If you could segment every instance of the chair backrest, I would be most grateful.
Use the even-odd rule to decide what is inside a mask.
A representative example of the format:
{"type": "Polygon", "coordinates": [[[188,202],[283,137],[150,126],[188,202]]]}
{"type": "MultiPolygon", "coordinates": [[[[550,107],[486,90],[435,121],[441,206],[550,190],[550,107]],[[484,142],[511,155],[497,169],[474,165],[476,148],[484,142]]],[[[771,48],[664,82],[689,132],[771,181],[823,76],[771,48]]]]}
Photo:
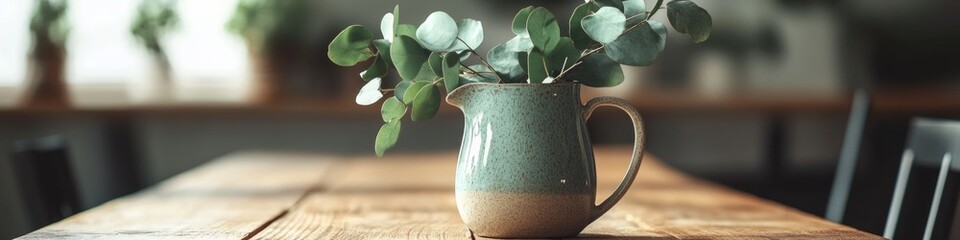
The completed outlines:
{"type": "MultiPolygon", "coordinates": [[[[884,237],[892,239],[896,230],[907,189],[907,183],[910,177],[911,170],[916,166],[921,166],[936,169],[936,185],[934,189],[930,207],[925,222],[915,224],[923,224],[923,239],[931,239],[936,221],[938,217],[947,179],[951,171],[960,171],[960,160],[954,161],[954,156],[960,157],[960,121],[954,121],[927,119],[916,119],[912,122],[906,148],[903,153],[884,232],[884,237]]],[[[953,206],[953,203],[948,203],[948,206],[953,206]]]]}
{"type": "Polygon", "coordinates": [[[14,143],[13,161],[20,191],[32,228],[39,228],[63,219],[80,211],[81,205],[67,151],[66,145],[61,137],[56,136],[35,139],[18,141],[14,143]]]}
{"type": "Polygon", "coordinates": [[[862,137],[870,107],[870,100],[871,96],[867,90],[861,88],[855,92],[847,125],[838,162],[835,176],[827,206],[825,217],[834,222],[840,223],[843,218],[853,179],[862,137]]]}

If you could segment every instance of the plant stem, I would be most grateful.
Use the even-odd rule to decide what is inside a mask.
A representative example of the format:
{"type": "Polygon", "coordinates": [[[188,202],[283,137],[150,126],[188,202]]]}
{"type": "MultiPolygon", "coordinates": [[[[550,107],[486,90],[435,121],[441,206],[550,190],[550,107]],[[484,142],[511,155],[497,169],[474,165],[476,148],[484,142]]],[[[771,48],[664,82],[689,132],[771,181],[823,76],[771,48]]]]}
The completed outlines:
{"type": "Polygon", "coordinates": [[[657,0],[657,1],[654,6],[653,10],[648,14],[646,19],[648,20],[653,17],[660,8],[661,8],[663,1],[664,0],[657,0]]]}
{"type": "Polygon", "coordinates": [[[461,61],[460,65],[469,71],[475,74],[475,75],[479,75],[479,74],[476,70],[472,69],[468,66],[464,64],[461,61]]]}
{"type": "MultiPolygon", "coordinates": [[[[464,44],[467,48],[469,52],[480,60],[482,64],[492,70],[494,69],[486,60],[485,58],[484,58],[470,46],[462,39],[458,37],[457,36],[457,40],[464,44]]],[[[498,83],[502,83],[504,81],[499,77],[501,76],[497,75],[498,83]]],[[[476,71],[473,72],[476,73],[476,71]]]]}
{"type": "Polygon", "coordinates": [[[559,74],[557,76],[555,80],[558,81],[559,81],[570,71],[574,68],[582,64],[583,63],[582,59],[581,61],[578,61],[572,65],[568,68],[564,70],[559,74]]]}

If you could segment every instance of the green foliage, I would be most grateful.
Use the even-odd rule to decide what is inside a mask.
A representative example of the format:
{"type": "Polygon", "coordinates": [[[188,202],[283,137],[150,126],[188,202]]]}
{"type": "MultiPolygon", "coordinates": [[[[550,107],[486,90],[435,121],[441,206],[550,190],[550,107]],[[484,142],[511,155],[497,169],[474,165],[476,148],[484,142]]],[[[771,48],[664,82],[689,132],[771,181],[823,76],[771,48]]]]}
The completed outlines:
{"type": "Polygon", "coordinates": [[[659,47],[665,40],[660,38],[659,34],[651,28],[649,24],[643,24],[630,31],[626,32],[614,41],[604,45],[606,54],[612,59],[621,64],[637,66],[643,66],[651,64],[659,54],[659,47]]]}
{"type": "Polygon", "coordinates": [[[617,39],[625,29],[626,18],[622,12],[612,7],[602,7],[595,13],[584,17],[582,21],[582,25],[588,36],[592,39],[603,44],[609,43],[617,39]]]}
{"type": "Polygon", "coordinates": [[[303,39],[308,22],[307,18],[311,12],[313,2],[308,0],[239,0],[233,15],[226,26],[228,30],[245,38],[251,47],[258,50],[275,47],[281,44],[297,43],[303,39]]]}
{"type": "Polygon", "coordinates": [[[623,6],[623,14],[629,18],[634,17],[641,18],[641,19],[645,17],[646,9],[644,0],[622,0],[623,6]]]}
{"type": "Polygon", "coordinates": [[[404,35],[399,35],[394,38],[391,48],[391,55],[393,63],[402,79],[407,80],[414,81],[420,73],[421,68],[426,64],[430,52],[422,48],[414,39],[404,35]]]}
{"type": "Polygon", "coordinates": [[[542,52],[537,48],[531,50],[528,54],[527,60],[528,64],[528,71],[529,83],[542,83],[549,75],[547,64],[542,52]]]}
{"type": "Polygon", "coordinates": [[[463,19],[457,22],[458,34],[458,40],[454,42],[454,45],[447,50],[451,52],[459,52],[470,49],[476,49],[483,42],[484,36],[481,22],[473,19],[463,19]]]}
{"type": "Polygon", "coordinates": [[[354,25],[348,27],[338,34],[328,47],[328,56],[333,63],[342,66],[353,66],[372,57],[374,53],[370,49],[370,45],[372,41],[372,32],[365,27],[358,25],[354,25]]]}
{"type": "Polygon", "coordinates": [[[441,98],[439,90],[432,84],[422,85],[422,86],[417,92],[413,102],[413,108],[411,116],[411,120],[418,121],[428,120],[434,117],[438,111],[441,98]]]}
{"type": "Polygon", "coordinates": [[[428,63],[433,73],[438,76],[443,74],[443,60],[441,56],[441,53],[437,52],[433,52],[429,55],[428,59],[428,63]]]}
{"type": "Polygon", "coordinates": [[[694,42],[698,43],[708,40],[712,27],[712,19],[708,12],[689,0],[678,0],[667,3],[668,18],[676,31],[682,33],[689,34],[694,42]]]}
{"type": "Polygon", "coordinates": [[[417,29],[416,36],[422,46],[427,49],[434,52],[444,52],[451,47],[457,39],[459,32],[456,21],[445,12],[438,11],[430,14],[425,20],[417,29]]]}
{"type": "Polygon", "coordinates": [[[366,106],[371,105],[376,102],[384,96],[380,90],[382,80],[379,78],[374,78],[366,83],[361,89],[357,95],[355,100],[357,104],[366,106]]]}
{"type": "Polygon", "coordinates": [[[384,122],[387,123],[391,121],[398,120],[403,117],[406,112],[406,106],[398,98],[392,97],[385,100],[381,108],[381,114],[384,122]]]}
{"type": "Polygon", "coordinates": [[[515,35],[529,37],[529,35],[527,32],[527,21],[529,17],[531,12],[535,9],[533,6],[529,6],[522,9],[516,14],[512,24],[512,30],[515,35]]]}
{"type": "Polygon", "coordinates": [[[624,75],[620,64],[614,61],[601,52],[596,54],[592,54],[584,58],[582,64],[571,73],[571,79],[576,80],[585,85],[593,87],[611,87],[616,86],[623,82],[624,78],[624,75]]]}
{"type": "Polygon", "coordinates": [[[549,59],[549,66],[551,72],[558,72],[564,69],[573,65],[576,61],[580,59],[580,54],[581,50],[575,47],[572,39],[567,37],[560,38],[560,40],[556,48],[551,52],[546,53],[549,59]]]}
{"type": "Polygon", "coordinates": [[[375,152],[378,156],[382,156],[386,150],[393,147],[397,141],[399,136],[400,129],[401,123],[400,119],[395,119],[391,121],[384,124],[380,129],[377,135],[375,142],[375,152]]]}
{"type": "Polygon", "coordinates": [[[442,75],[444,79],[444,84],[448,93],[452,91],[459,86],[460,81],[459,77],[460,71],[460,58],[457,53],[453,52],[446,54],[443,59],[443,66],[442,75]]]}
{"type": "Polygon", "coordinates": [[[171,1],[157,0],[144,0],[140,4],[135,18],[130,27],[131,34],[152,53],[160,55],[164,54],[163,48],[160,42],[169,32],[176,28],[179,22],[179,17],[175,10],[175,2],[171,1]]]}
{"type": "Polygon", "coordinates": [[[69,29],[68,20],[66,16],[68,5],[66,0],[37,0],[36,5],[32,14],[29,27],[35,41],[34,52],[42,51],[44,47],[64,48],[66,40],[69,34],[69,29]]]}
{"type": "Polygon", "coordinates": [[[595,12],[599,10],[599,6],[590,2],[582,4],[576,8],[569,21],[569,33],[570,38],[574,41],[575,46],[580,49],[585,49],[591,45],[593,41],[587,34],[584,29],[581,22],[586,16],[595,12]]]}
{"type": "Polygon", "coordinates": [[[624,11],[624,7],[623,0],[596,0],[592,1],[595,2],[598,6],[603,7],[611,7],[615,8],[619,11],[624,11]]]}
{"type": "Polygon", "coordinates": [[[467,71],[465,74],[461,75],[461,79],[460,86],[467,84],[472,83],[499,83],[498,77],[493,71],[493,70],[484,65],[478,64],[476,65],[472,65],[467,67],[478,73],[474,73],[471,71],[467,71]]]}
{"type": "Polygon", "coordinates": [[[522,68],[518,53],[523,51],[512,50],[508,47],[508,43],[504,43],[493,48],[488,52],[487,58],[494,70],[505,82],[512,83],[518,83],[523,82],[527,79],[526,71],[522,68]]]}
{"type": "Polygon", "coordinates": [[[366,81],[369,81],[378,78],[380,78],[386,75],[388,70],[388,66],[386,60],[382,57],[378,56],[368,69],[362,72],[361,73],[361,78],[366,81]]]}
{"type": "MultiPolygon", "coordinates": [[[[333,62],[345,66],[350,66],[372,59],[368,69],[360,75],[367,82],[357,96],[357,104],[370,105],[380,100],[384,94],[394,94],[382,104],[381,114],[385,123],[378,132],[375,148],[377,154],[381,155],[396,143],[402,118],[409,108],[411,121],[431,120],[438,112],[442,89],[449,93],[461,86],[472,83],[513,83],[550,84],[557,82],[578,82],[591,87],[610,87],[619,85],[625,80],[621,65],[650,65],[665,48],[667,30],[664,24],[650,19],[663,4],[663,0],[657,0],[652,9],[647,9],[644,0],[590,0],[574,9],[569,21],[568,36],[563,36],[554,15],[545,8],[532,6],[521,9],[514,18],[510,28],[515,37],[490,49],[485,58],[475,51],[484,40],[483,23],[473,19],[456,20],[445,12],[432,12],[419,26],[400,23],[399,6],[384,15],[379,24],[382,39],[373,39],[373,33],[361,26],[349,26],[331,42],[328,55],[333,62]],[[402,80],[392,89],[380,85],[387,74],[394,68],[402,80]],[[475,64],[467,65],[471,58],[476,58],[475,64]]],[[[696,43],[708,39],[712,23],[708,12],[688,0],[674,0],[668,4],[668,17],[677,31],[691,35],[696,43]]],[[[251,3],[256,0],[240,0],[251,3]]]]}
{"type": "Polygon", "coordinates": [[[538,7],[533,10],[530,14],[526,25],[527,31],[534,46],[544,52],[550,52],[558,43],[560,39],[560,30],[557,22],[552,13],[549,12],[546,8],[538,7]]]}
{"type": "Polygon", "coordinates": [[[402,100],[404,104],[411,105],[414,101],[417,95],[422,88],[431,85],[429,82],[412,82],[404,91],[402,96],[403,96],[402,100]]]}

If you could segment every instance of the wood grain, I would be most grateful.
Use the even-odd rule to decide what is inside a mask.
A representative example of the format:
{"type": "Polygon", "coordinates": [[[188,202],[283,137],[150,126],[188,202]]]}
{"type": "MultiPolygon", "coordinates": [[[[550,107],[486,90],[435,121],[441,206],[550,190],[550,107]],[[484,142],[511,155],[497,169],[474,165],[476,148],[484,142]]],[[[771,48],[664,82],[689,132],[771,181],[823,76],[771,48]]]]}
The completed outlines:
{"type": "Polygon", "coordinates": [[[108,202],[102,205],[31,233],[20,239],[240,239],[293,205],[324,176],[333,161],[315,161],[319,159],[332,160],[339,158],[328,156],[280,154],[239,154],[229,156],[175,177],[142,192],[108,202]]]}
{"type": "MultiPolygon", "coordinates": [[[[467,239],[474,237],[459,218],[453,193],[456,153],[393,155],[387,158],[254,154],[235,155],[174,178],[153,189],[109,203],[27,235],[23,239],[76,238],[140,238],[257,239],[467,239]]],[[[876,236],[818,218],[787,207],[680,174],[647,155],[634,186],[623,200],[609,212],[583,231],[581,238],[684,239],[882,239],[876,236]]],[[[597,148],[598,202],[609,195],[623,177],[630,151],[626,148],[597,148]]]]}

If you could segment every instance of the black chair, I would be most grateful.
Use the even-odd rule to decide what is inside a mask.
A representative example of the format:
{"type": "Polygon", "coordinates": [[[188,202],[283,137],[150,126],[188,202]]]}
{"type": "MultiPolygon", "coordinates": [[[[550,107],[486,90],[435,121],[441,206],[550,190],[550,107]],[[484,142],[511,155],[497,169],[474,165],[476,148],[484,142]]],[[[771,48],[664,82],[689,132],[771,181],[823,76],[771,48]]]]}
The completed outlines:
{"type": "Polygon", "coordinates": [[[25,209],[32,228],[36,229],[61,220],[80,211],[81,205],[67,151],[63,138],[55,136],[36,139],[18,141],[14,143],[13,162],[21,195],[25,205],[25,209]]]}
{"type": "Polygon", "coordinates": [[[954,221],[956,217],[958,180],[956,175],[960,172],[960,161],[954,161],[952,156],[960,156],[960,121],[952,121],[928,119],[916,119],[912,122],[906,148],[903,153],[883,236],[889,238],[919,239],[922,231],[922,239],[937,239],[960,238],[956,230],[958,222],[954,221]],[[908,186],[908,182],[917,182],[921,183],[908,186]]]}

